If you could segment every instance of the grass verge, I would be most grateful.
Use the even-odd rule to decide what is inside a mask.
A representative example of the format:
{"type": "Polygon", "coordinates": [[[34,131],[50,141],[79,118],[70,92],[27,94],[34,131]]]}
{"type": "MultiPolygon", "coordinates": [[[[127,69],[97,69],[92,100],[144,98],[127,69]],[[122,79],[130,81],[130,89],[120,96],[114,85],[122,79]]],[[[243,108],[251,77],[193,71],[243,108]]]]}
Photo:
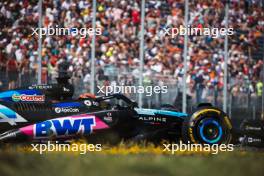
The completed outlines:
{"type": "Polygon", "coordinates": [[[225,175],[252,176],[264,175],[264,169],[263,165],[264,161],[264,152],[248,151],[223,152],[216,155],[196,153],[177,153],[173,155],[156,152],[157,149],[152,147],[142,149],[142,151],[151,151],[149,152],[137,152],[137,150],[141,150],[140,146],[126,147],[119,146],[114,148],[109,149],[109,152],[91,152],[81,156],[79,153],[63,152],[53,152],[40,155],[39,153],[22,151],[14,147],[0,151],[0,176],[14,176],[18,175],[23,176],[61,175],[66,176],[83,175],[102,176],[100,175],[115,176],[136,176],[138,175],[149,176],[169,175],[167,176],[179,175],[183,176],[187,175],[203,176],[208,175],[221,176],[225,175]]]}

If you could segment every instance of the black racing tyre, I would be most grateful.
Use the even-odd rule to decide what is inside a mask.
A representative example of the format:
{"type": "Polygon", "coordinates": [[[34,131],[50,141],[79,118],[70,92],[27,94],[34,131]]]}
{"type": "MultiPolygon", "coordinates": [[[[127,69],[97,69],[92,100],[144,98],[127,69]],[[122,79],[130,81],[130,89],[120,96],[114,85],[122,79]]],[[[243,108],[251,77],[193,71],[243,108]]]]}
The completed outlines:
{"type": "Polygon", "coordinates": [[[211,144],[209,145],[218,144],[226,144],[230,143],[232,137],[231,132],[232,126],[230,120],[226,114],[227,113],[225,113],[219,109],[212,107],[207,106],[209,107],[203,107],[199,108],[190,116],[185,119],[182,126],[182,138],[183,142],[188,143],[188,142],[192,143],[201,144],[211,144]]]}

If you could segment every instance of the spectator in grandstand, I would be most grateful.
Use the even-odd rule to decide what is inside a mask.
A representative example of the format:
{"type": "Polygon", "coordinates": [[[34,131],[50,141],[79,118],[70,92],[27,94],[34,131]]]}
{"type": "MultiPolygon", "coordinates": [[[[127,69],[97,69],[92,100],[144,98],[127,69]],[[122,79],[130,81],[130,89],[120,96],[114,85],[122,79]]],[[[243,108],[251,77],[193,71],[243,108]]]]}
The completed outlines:
{"type": "Polygon", "coordinates": [[[29,85],[30,85],[30,63],[29,58],[24,56],[22,60],[20,65],[20,69],[18,70],[20,70],[21,78],[21,82],[22,82],[24,86],[29,85]]]}
{"type": "Polygon", "coordinates": [[[5,53],[3,53],[3,50],[0,50],[0,88],[4,88],[4,83],[6,82],[5,78],[6,80],[6,69],[7,59],[5,53]]]}
{"type": "Polygon", "coordinates": [[[10,55],[10,57],[7,62],[7,67],[8,83],[8,87],[9,89],[13,89],[17,87],[16,86],[19,74],[19,66],[14,55],[10,55]]]}
{"type": "Polygon", "coordinates": [[[205,86],[204,84],[205,80],[204,79],[203,72],[201,69],[196,75],[194,79],[195,82],[194,87],[196,92],[195,96],[196,94],[196,103],[201,103],[203,100],[203,94],[205,86]]]}
{"type": "Polygon", "coordinates": [[[263,83],[261,80],[257,82],[256,86],[256,90],[258,102],[259,108],[262,104],[261,101],[262,103],[263,89],[263,83]]]}
{"type": "Polygon", "coordinates": [[[68,71],[70,64],[66,59],[65,57],[61,58],[57,63],[58,71],[59,75],[57,76],[62,77],[69,76],[68,73],[68,71]]]}

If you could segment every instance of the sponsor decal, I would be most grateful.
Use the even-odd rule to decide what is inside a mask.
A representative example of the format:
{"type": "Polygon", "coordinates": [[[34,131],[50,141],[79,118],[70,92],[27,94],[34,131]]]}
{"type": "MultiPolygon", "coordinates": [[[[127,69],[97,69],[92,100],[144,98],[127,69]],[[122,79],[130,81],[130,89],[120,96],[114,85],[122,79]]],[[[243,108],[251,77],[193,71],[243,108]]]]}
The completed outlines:
{"type": "Polygon", "coordinates": [[[14,94],[12,96],[12,100],[16,102],[20,101],[31,102],[44,102],[45,100],[45,96],[43,95],[28,95],[24,94],[20,95],[14,94]]]}
{"type": "Polygon", "coordinates": [[[0,123],[8,123],[13,126],[18,124],[15,123],[23,122],[27,122],[27,120],[23,118],[23,117],[16,113],[12,110],[5,106],[1,105],[0,106],[0,123]]]}
{"type": "Polygon", "coordinates": [[[107,116],[104,117],[104,120],[107,122],[113,122],[112,114],[113,113],[109,112],[108,111],[107,116]]]}
{"type": "Polygon", "coordinates": [[[69,136],[79,134],[88,134],[92,133],[93,129],[96,125],[95,118],[94,116],[85,116],[87,117],[83,117],[73,118],[69,117],[57,119],[50,120],[46,121],[36,124],[35,125],[34,129],[35,129],[34,133],[37,138],[52,136],[54,135],[58,137],[63,136],[69,136]]]}
{"type": "Polygon", "coordinates": [[[18,95],[14,94],[13,96],[12,94],[12,100],[16,102],[20,101],[21,100],[20,95],[18,95]]]}
{"type": "Polygon", "coordinates": [[[50,85],[33,85],[31,86],[30,86],[27,88],[32,90],[33,89],[40,89],[38,90],[45,89],[50,89],[53,87],[50,85]]]}
{"type": "Polygon", "coordinates": [[[84,103],[86,106],[90,106],[89,107],[93,105],[94,106],[99,106],[99,103],[95,101],[85,100],[84,103]]]}
{"type": "Polygon", "coordinates": [[[139,120],[150,122],[166,122],[166,118],[165,117],[161,117],[147,116],[141,116],[140,115],[139,120]]]}
{"type": "MultiPolygon", "coordinates": [[[[15,101],[12,98],[13,95],[23,95],[21,94],[30,95],[41,95],[41,93],[37,90],[19,90],[13,91],[13,90],[11,91],[7,91],[0,93],[0,99],[2,99],[8,101],[15,101]]],[[[14,98],[16,98],[15,96],[14,98]]],[[[18,100],[19,102],[19,99],[18,100]]]]}
{"type": "Polygon", "coordinates": [[[64,108],[57,107],[53,110],[57,113],[71,113],[78,112],[81,111],[77,108],[70,108],[72,107],[64,108]]]}
{"type": "Polygon", "coordinates": [[[63,87],[63,91],[66,92],[70,92],[70,89],[69,89],[65,87],[63,87]]]}
{"type": "Polygon", "coordinates": [[[92,106],[92,102],[89,100],[85,100],[84,103],[86,106],[92,106]]]}
{"type": "Polygon", "coordinates": [[[249,137],[248,140],[249,143],[257,142],[261,142],[262,140],[259,138],[255,138],[249,137]]]}
{"type": "Polygon", "coordinates": [[[245,130],[259,131],[263,130],[262,129],[261,127],[247,126],[246,125],[245,130]]]}

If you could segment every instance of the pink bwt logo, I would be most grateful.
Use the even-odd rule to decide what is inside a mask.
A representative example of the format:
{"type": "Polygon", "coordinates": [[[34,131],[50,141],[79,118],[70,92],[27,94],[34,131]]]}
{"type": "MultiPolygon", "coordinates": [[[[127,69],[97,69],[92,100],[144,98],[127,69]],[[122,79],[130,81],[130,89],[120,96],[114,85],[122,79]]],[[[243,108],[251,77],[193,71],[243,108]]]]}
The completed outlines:
{"type": "Polygon", "coordinates": [[[74,135],[79,134],[88,134],[92,133],[93,129],[93,126],[94,128],[96,124],[95,117],[93,116],[84,117],[79,117],[74,118],[70,117],[56,119],[44,121],[45,122],[38,123],[34,125],[34,133],[36,138],[48,137],[50,136],[65,137],[74,135]]]}

